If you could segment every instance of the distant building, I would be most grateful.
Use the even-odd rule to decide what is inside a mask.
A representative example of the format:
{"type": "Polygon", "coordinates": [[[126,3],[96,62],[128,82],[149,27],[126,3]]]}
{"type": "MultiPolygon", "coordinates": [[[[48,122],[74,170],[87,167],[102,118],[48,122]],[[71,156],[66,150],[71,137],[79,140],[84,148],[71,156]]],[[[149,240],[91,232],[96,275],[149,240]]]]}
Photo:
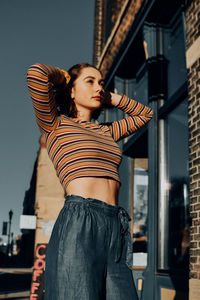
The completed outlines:
{"type": "MultiPolygon", "coordinates": [[[[18,236],[16,240],[17,249],[17,253],[16,264],[20,266],[30,267],[33,265],[34,253],[35,231],[36,230],[25,229],[21,229],[22,235],[18,236]]],[[[35,214],[35,208],[34,210],[35,202],[36,189],[37,173],[37,158],[34,164],[34,165],[34,166],[29,188],[25,193],[25,195],[23,203],[23,209],[22,214],[25,215],[29,215],[31,216],[35,214]]]]}
{"type": "MultiPolygon", "coordinates": [[[[96,0],[93,62],[101,70],[106,82],[106,89],[122,93],[152,107],[154,111],[154,118],[148,125],[124,141],[120,143],[124,155],[120,173],[122,184],[120,196],[120,204],[128,209],[132,218],[131,229],[134,240],[133,273],[140,299],[145,300],[163,300],[186,299],[195,300],[199,299],[200,291],[200,145],[200,94],[199,88],[200,80],[200,2],[196,0],[192,1],[142,0],[96,0]]],[[[123,113],[113,108],[105,111],[101,121],[109,121],[122,118],[123,113]]]]}
{"type": "Polygon", "coordinates": [[[28,266],[32,266],[34,262],[34,251],[37,244],[47,244],[49,240],[53,226],[57,217],[59,212],[64,204],[64,192],[62,187],[57,176],[53,165],[49,157],[45,146],[43,141],[43,137],[41,135],[40,142],[40,148],[38,152],[36,161],[34,167],[29,189],[26,191],[24,200],[23,205],[23,215],[37,215],[36,230],[22,229],[22,236],[18,241],[19,255],[21,259],[19,263],[28,266]]]}
{"type": "Polygon", "coordinates": [[[54,223],[64,203],[64,191],[57,176],[53,165],[49,157],[45,146],[43,141],[43,137],[41,137],[40,142],[40,150],[38,155],[37,172],[36,192],[35,205],[35,213],[37,216],[37,223],[35,237],[35,246],[40,243],[48,243],[54,223]]]}

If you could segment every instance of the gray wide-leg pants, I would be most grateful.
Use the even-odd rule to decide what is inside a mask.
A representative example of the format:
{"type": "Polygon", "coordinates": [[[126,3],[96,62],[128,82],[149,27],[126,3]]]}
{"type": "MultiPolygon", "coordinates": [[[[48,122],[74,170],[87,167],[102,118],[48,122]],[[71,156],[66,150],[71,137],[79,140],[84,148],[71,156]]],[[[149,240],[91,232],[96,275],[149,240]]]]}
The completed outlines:
{"type": "Polygon", "coordinates": [[[74,195],[66,196],[65,204],[60,213],[53,229],[52,234],[47,249],[45,275],[45,300],[138,300],[137,294],[132,275],[131,267],[132,253],[132,245],[128,223],[130,219],[127,213],[122,207],[110,205],[102,201],[90,198],[84,198],[74,195]]]}

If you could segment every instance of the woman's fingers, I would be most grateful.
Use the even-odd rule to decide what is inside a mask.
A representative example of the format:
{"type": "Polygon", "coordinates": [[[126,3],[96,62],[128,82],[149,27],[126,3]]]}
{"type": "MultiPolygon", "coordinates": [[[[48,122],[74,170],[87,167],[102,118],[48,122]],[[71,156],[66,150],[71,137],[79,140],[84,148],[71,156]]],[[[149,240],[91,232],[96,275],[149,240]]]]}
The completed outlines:
{"type": "Polygon", "coordinates": [[[108,106],[112,105],[111,104],[111,95],[109,91],[105,90],[101,91],[100,93],[103,99],[103,104],[107,105],[108,106]]]}

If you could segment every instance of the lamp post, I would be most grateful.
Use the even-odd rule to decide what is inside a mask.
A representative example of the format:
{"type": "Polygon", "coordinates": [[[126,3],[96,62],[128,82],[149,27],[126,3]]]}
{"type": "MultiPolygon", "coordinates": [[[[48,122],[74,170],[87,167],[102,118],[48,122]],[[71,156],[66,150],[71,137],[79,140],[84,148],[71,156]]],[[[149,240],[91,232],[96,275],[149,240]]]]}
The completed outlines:
{"type": "Polygon", "coordinates": [[[11,229],[11,224],[13,213],[13,212],[11,209],[9,212],[9,227],[8,238],[7,253],[9,256],[10,248],[10,243],[11,229]]]}

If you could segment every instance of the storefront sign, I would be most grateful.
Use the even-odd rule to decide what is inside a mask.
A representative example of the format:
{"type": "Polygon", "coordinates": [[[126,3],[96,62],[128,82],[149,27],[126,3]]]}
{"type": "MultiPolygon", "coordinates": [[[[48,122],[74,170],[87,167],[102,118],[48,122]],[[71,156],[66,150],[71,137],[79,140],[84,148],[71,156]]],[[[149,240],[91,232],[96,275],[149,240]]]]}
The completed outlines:
{"type": "Polygon", "coordinates": [[[20,218],[20,229],[36,229],[36,216],[34,215],[21,215],[20,218]]]}
{"type": "Polygon", "coordinates": [[[37,244],[35,252],[35,258],[33,271],[31,289],[30,296],[30,300],[40,300],[44,299],[44,274],[45,264],[46,250],[47,244],[37,244]]]}

